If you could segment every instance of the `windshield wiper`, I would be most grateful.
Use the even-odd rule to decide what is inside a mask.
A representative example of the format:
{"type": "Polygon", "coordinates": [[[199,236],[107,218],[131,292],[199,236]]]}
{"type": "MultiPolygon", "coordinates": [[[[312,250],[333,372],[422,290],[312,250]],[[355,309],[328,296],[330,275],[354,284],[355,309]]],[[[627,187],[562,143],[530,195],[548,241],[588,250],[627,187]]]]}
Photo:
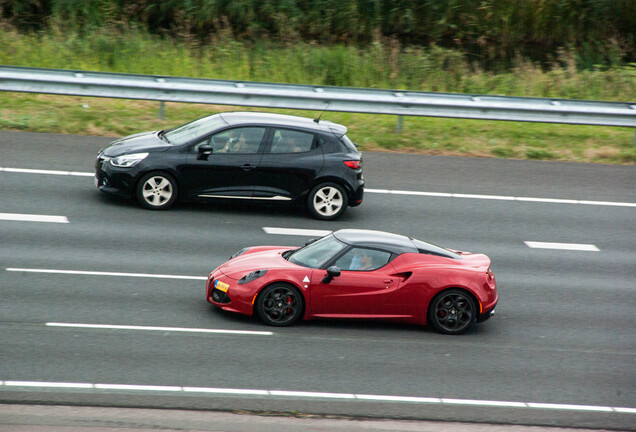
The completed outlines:
{"type": "Polygon", "coordinates": [[[171,143],[165,135],[166,130],[163,130],[159,132],[158,135],[160,138],[161,139],[168,143],[171,143]]]}

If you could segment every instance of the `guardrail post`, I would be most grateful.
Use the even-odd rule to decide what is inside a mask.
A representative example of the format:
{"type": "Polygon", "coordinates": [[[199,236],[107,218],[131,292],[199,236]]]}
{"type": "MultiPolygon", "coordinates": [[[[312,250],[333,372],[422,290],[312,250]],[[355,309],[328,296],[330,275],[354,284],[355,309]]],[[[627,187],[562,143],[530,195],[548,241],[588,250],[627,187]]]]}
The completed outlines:
{"type": "Polygon", "coordinates": [[[161,100],[158,113],[158,117],[161,121],[162,120],[164,119],[165,103],[166,102],[162,101],[161,100]]]}
{"type": "Polygon", "coordinates": [[[402,115],[398,115],[398,119],[396,129],[396,133],[398,134],[402,132],[403,124],[403,117],[402,115]]]}

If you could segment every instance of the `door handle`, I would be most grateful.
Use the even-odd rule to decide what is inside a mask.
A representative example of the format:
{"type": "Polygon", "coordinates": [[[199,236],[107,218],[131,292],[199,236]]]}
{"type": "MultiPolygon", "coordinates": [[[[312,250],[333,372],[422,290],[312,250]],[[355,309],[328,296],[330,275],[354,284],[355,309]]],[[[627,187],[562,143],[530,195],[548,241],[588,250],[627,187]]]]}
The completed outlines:
{"type": "Polygon", "coordinates": [[[393,281],[393,279],[386,279],[382,282],[386,284],[394,282],[393,281]]]}
{"type": "Polygon", "coordinates": [[[256,168],[256,166],[249,164],[245,164],[241,166],[241,169],[245,171],[249,171],[255,168],[256,168]]]}

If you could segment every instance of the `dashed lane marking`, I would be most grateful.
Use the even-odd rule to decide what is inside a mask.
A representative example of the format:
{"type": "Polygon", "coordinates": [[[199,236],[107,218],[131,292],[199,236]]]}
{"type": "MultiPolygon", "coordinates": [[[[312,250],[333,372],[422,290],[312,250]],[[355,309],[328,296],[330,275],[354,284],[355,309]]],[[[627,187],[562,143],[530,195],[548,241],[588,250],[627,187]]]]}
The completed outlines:
{"type": "Polygon", "coordinates": [[[32,222],[55,223],[70,223],[67,217],[63,216],[32,214],[5,213],[0,213],[0,220],[9,221],[32,222]]]}
{"type": "Polygon", "coordinates": [[[283,235],[308,236],[317,237],[321,237],[329,234],[333,231],[327,230],[298,229],[290,228],[266,227],[262,227],[266,234],[283,235]]]}
{"type": "Polygon", "coordinates": [[[564,250],[578,251],[595,252],[599,252],[600,250],[598,247],[592,244],[561,243],[547,242],[527,241],[523,242],[530,248],[541,249],[564,250]]]}

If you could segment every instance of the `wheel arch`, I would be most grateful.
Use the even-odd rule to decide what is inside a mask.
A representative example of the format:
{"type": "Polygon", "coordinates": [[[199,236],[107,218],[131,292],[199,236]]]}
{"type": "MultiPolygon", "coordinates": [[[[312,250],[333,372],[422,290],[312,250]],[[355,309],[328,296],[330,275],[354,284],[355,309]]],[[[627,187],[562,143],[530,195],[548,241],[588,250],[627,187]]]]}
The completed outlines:
{"type": "Polygon", "coordinates": [[[140,181],[147,175],[156,174],[166,174],[170,176],[175,182],[177,187],[177,196],[176,201],[180,201],[184,195],[183,182],[177,170],[166,168],[154,168],[152,169],[144,170],[137,174],[135,178],[133,187],[133,191],[136,191],[140,181]]]}
{"type": "Polygon", "coordinates": [[[303,305],[301,315],[298,319],[303,320],[306,312],[307,304],[308,300],[305,294],[301,288],[295,284],[286,280],[274,280],[276,281],[271,281],[261,287],[253,298],[252,303],[252,312],[253,316],[258,316],[257,305],[260,297],[266,288],[273,285],[286,285],[295,289],[299,293],[303,300],[303,305]]]}
{"type": "Polygon", "coordinates": [[[476,307],[477,317],[481,314],[482,310],[482,306],[481,302],[474,292],[465,286],[460,286],[454,285],[443,288],[431,296],[428,304],[424,318],[426,326],[429,324],[428,320],[430,313],[431,309],[433,306],[433,300],[438,296],[443,293],[447,291],[454,290],[459,290],[464,292],[468,294],[473,301],[476,307]]]}
{"type": "Polygon", "coordinates": [[[310,192],[317,186],[328,183],[334,183],[343,188],[343,189],[347,194],[347,202],[349,207],[355,192],[350,186],[347,182],[343,181],[342,178],[331,175],[320,177],[314,180],[303,196],[303,200],[306,200],[310,192]]]}

